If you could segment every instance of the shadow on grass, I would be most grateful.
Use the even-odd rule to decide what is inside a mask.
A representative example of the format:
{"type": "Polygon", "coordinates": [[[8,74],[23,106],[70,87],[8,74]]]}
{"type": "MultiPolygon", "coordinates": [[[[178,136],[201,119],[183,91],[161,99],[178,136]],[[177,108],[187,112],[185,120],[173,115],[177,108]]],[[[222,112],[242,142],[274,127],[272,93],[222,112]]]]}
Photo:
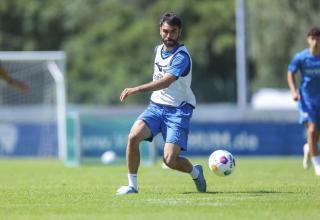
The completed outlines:
{"type": "Polygon", "coordinates": [[[224,192],[218,191],[207,191],[206,193],[192,192],[183,192],[180,194],[249,194],[258,195],[275,194],[294,194],[298,192],[275,191],[271,190],[253,190],[251,191],[228,191],[224,192]]]}

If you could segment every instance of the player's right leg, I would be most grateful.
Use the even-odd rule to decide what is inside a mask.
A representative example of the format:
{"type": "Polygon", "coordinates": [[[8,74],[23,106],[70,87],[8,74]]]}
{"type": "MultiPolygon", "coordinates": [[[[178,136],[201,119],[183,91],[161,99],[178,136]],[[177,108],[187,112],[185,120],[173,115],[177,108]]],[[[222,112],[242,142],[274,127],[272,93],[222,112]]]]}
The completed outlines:
{"type": "Polygon", "coordinates": [[[319,110],[313,106],[309,106],[307,102],[306,104],[302,98],[299,103],[300,122],[304,123],[306,127],[307,133],[307,143],[309,147],[309,153],[313,167],[314,167],[315,173],[318,176],[320,176],[320,157],[318,154],[317,143],[318,145],[319,135],[320,119],[319,110]]]}
{"type": "Polygon", "coordinates": [[[142,120],[137,120],[132,127],[130,132],[128,136],[128,141],[126,151],[126,157],[128,169],[129,173],[137,173],[140,162],[140,156],[139,145],[141,141],[150,137],[151,136],[151,132],[149,128],[146,123],[142,120]]]}
{"type": "Polygon", "coordinates": [[[139,145],[141,141],[150,137],[151,136],[151,132],[149,128],[146,123],[142,120],[137,120],[132,127],[130,132],[128,136],[128,141],[126,151],[126,156],[128,171],[128,182],[129,182],[128,186],[124,186],[120,187],[117,191],[117,195],[121,195],[133,193],[138,193],[137,176],[138,169],[140,164],[140,154],[139,145]]]}
{"type": "Polygon", "coordinates": [[[317,147],[319,131],[317,129],[317,124],[314,122],[308,122],[307,125],[307,137],[311,159],[312,163],[314,167],[315,173],[318,176],[320,176],[320,156],[318,155],[318,151],[317,147]]]}

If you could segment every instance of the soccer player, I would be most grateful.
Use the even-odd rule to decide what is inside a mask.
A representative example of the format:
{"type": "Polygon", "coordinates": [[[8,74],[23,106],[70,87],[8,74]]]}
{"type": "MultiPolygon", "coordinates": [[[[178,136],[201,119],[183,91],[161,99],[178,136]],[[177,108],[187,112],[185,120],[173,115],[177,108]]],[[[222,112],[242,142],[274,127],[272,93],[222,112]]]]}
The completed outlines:
{"type": "Polygon", "coordinates": [[[128,186],[123,186],[118,189],[117,195],[122,195],[132,193],[138,193],[137,174],[140,161],[139,143],[144,140],[151,141],[160,131],[165,141],[163,153],[163,161],[169,168],[190,174],[199,192],[206,192],[206,183],[201,165],[197,165],[193,166],[187,158],[179,156],[181,151],[186,151],[190,120],[196,104],[195,97],[191,89],[192,67],[192,63],[190,55],[186,47],[178,42],[182,29],[181,19],[175,14],[170,12],[163,15],[160,20],[160,34],[163,44],[159,45],[155,48],[155,52],[153,81],[131,88],[125,88],[119,97],[122,103],[127,97],[138,93],[152,91],[149,105],[145,111],[141,114],[133,125],[128,136],[128,141],[126,151],[126,157],[128,169],[128,186]]]}
{"type": "Polygon", "coordinates": [[[13,87],[22,91],[26,90],[29,87],[26,84],[9,76],[1,65],[0,63],[0,79],[1,79],[7,82],[8,84],[9,85],[13,87]]]}
{"type": "Polygon", "coordinates": [[[317,147],[317,144],[319,140],[320,120],[320,28],[316,27],[312,27],[307,34],[307,40],[309,48],[304,49],[296,54],[291,61],[288,67],[288,84],[294,101],[298,101],[300,114],[300,122],[305,124],[307,132],[307,144],[304,145],[304,157],[303,164],[304,168],[308,168],[308,159],[311,155],[311,160],[317,176],[320,176],[320,158],[317,147]],[[301,75],[301,83],[299,88],[299,92],[297,91],[295,75],[299,71],[301,75]]]}

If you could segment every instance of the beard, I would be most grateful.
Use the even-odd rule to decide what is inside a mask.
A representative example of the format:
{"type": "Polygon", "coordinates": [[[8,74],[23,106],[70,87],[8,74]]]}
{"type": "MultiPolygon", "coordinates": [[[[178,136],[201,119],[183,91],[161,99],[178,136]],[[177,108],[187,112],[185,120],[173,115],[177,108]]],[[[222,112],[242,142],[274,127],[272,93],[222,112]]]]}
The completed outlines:
{"type": "Polygon", "coordinates": [[[163,39],[162,37],[162,41],[167,48],[171,48],[177,45],[178,39],[178,37],[176,40],[170,39],[163,39]]]}

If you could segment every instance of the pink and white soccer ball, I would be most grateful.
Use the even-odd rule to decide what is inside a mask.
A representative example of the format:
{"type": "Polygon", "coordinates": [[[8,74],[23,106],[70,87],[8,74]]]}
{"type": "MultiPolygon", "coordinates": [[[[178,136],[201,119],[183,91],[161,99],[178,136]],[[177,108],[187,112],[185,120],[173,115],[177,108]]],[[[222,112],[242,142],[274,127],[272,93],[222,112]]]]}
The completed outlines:
{"type": "Polygon", "coordinates": [[[235,168],[235,160],[232,154],[229,152],[225,150],[216,150],[211,154],[209,158],[208,163],[210,170],[218,176],[222,176],[222,177],[230,175],[234,170],[235,168]]]}

